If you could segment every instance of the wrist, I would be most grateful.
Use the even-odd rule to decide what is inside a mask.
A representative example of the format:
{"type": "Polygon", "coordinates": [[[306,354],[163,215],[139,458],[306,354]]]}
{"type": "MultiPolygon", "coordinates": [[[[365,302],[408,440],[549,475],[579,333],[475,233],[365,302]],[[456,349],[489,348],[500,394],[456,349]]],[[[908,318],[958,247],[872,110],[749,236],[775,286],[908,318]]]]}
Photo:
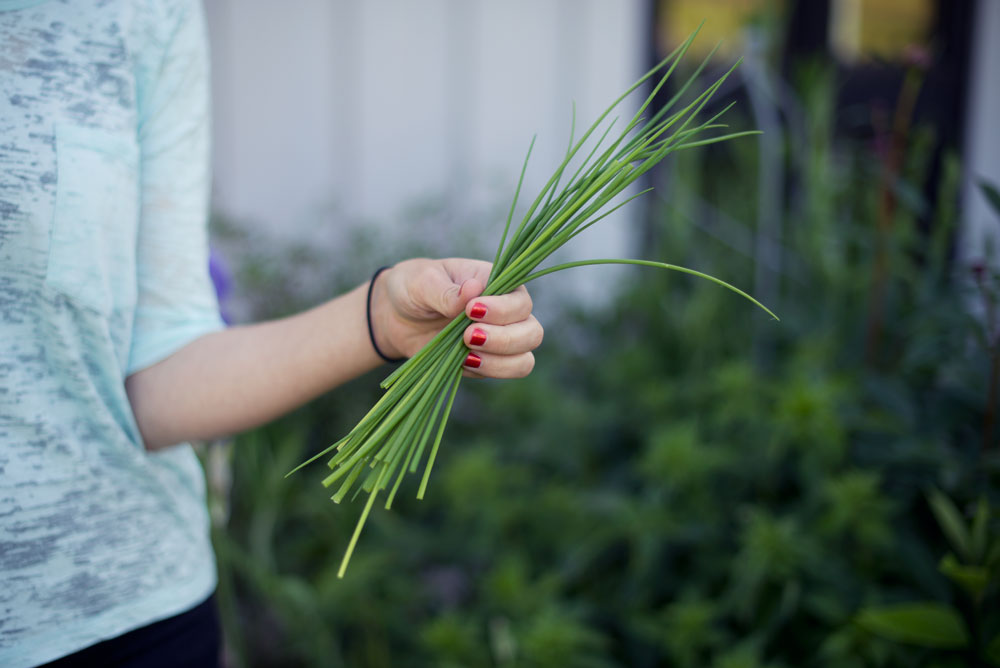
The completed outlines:
{"type": "Polygon", "coordinates": [[[389,335],[391,331],[391,318],[388,306],[390,302],[386,288],[387,274],[392,271],[392,267],[382,267],[375,272],[369,283],[367,301],[367,319],[369,338],[376,353],[384,362],[395,363],[403,361],[407,358],[393,343],[389,335]]]}

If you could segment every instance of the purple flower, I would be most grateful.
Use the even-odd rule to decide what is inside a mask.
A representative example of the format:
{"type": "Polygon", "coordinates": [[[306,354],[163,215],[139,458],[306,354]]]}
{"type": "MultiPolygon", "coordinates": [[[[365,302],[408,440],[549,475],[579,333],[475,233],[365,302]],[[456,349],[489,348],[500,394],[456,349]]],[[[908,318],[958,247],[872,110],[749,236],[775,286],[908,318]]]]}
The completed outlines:
{"type": "Polygon", "coordinates": [[[225,304],[232,290],[232,275],[227,266],[223,258],[214,249],[210,248],[209,265],[209,272],[216,294],[219,303],[222,320],[228,325],[232,324],[227,312],[225,304]]]}

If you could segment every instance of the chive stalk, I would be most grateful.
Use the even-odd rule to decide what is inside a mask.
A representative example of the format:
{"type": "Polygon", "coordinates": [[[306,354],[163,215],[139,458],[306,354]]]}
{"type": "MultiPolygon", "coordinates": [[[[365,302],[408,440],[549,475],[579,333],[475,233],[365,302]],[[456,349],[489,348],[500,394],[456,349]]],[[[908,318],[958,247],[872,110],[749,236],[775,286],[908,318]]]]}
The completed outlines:
{"type": "MultiPolygon", "coordinates": [[[[672,152],[704,146],[757,133],[741,132],[703,136],[705,132],[727,127],[716,122],[733,104],[704,122],[697,117],[740,61],[683,107],[674,109],[705,68],[713,50],[663,107],[646,120],[644,115],[687,51],[697,32],[631,86],[577,139],[574,105],[568,145],[563,159],[511,234],[514,214],[535,140],[530,141],[484,295],[505,294],[528,282],[557,271],[596,264],[628,264],[672,270],[707,279],[742,296],[777,319],[769,309],[740,289],[702,272],[667,263],[632,259],[595,259],[564,263],[541,269],[537,267],[562,245],[648,190],[616,202],[622,192],[672,152]],[[630,95],[660,72],[664,71],[630,120],[616,135],[612,133],[619,119],[615,117],[599,132],[613,111],[630,95]],[[565,184],[559,189],[567,170],[594,135],[599,137],[565,184]]],[[[293,472],[332,452],[328,465],[333,472],[322,481],[325,488],[342,481],[331,500],[339,504],[353,488],[355,496],[362,491],[370,494],[341,562],[338,576],[342,578],[379,492],[388,489],[385,507],[389,510],[405,475],[417,473],[425,452],[427,457],[416,498],[424,497],[462,377],[462,361],[467,353],[462,336],[470,320],[463,314],[455,318],[423,348],[382,381],[383,396],[346,436],[300,465],[293,472]]]]}

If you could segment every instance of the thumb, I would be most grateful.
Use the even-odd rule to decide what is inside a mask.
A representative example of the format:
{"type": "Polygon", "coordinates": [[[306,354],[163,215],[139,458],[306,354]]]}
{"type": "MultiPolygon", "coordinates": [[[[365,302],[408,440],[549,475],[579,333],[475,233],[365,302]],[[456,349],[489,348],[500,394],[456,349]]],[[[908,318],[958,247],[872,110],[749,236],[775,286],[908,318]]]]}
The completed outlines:
{"type": "Polygon", "coordinates": [[[471,278],[464,281],[459,289],[457,309],[452,315],[455,316],[464,311],[467,303],[471,300],[481,295],[485,288],[485,284],[478,278],[471,278]]]}
{"type": "Polygon", "coordinates": [[[470,278],[458,283],[449,280],[448,285],[443,285],[437,292],[438,298],[434,308],[445,317],[453,318],[463,312],[468,301],[480,295],[485,287],[479,279],[470,278]]]}

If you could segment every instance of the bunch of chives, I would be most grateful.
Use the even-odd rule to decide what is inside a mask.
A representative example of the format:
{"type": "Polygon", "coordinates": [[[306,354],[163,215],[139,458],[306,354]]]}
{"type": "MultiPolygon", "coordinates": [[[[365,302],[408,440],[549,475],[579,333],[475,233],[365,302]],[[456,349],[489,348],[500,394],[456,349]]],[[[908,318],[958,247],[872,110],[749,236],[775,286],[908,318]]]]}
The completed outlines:
{"type": "MultiPolygon", "coordinates": [[[[694,34],[620,96],[579,138],[575,139],[575,111],[566,155],[511,235],[511,223],[533,144],[529,147],[484,295],[505,294],[534,279],[563,269],[592,264],[633,264],[680,271],[710,280],[739,294],[774,316],[767,308],[742,291],[718,279],[688,268],[652,261],[624,259],[598,259],[566,263],[539,270],[537,266],[562,245],[647,190],[609,208],[613,199],[670,153],[756,133],[742,132],[701,137],[702,132],[726,127],[716,122],[733,104],[702,123],[695,118],[739,62],[686,105],[674,110],[711,57],[711,53],[663,107],[647,119],[643,117],[695,38],[694,34]],[[569,167],[616,107],[639,87],[662,71],[660,78],[631,120],[615,135],[610,135],[619,118],[612,120],[565,183],[559,188],[569,167]]],[[[332,472],[322,481],[325,487],[337,486],[331,500],[339,503],[353,490],[352,498],[362,491],[369,495],[337,574],[342,578],[369,514],[380,492],[387,490],[385,508],[390,509],[405,474],[424,469],[416,498],[423,498],[462,376],[462,363],[467,353],[462,334],[470,321],[463,313],[452,321],[422,349],[380,383],[387,392],[346,436],[299,466],[296,470],[335,450],[328,464],[332,472]]]]}

